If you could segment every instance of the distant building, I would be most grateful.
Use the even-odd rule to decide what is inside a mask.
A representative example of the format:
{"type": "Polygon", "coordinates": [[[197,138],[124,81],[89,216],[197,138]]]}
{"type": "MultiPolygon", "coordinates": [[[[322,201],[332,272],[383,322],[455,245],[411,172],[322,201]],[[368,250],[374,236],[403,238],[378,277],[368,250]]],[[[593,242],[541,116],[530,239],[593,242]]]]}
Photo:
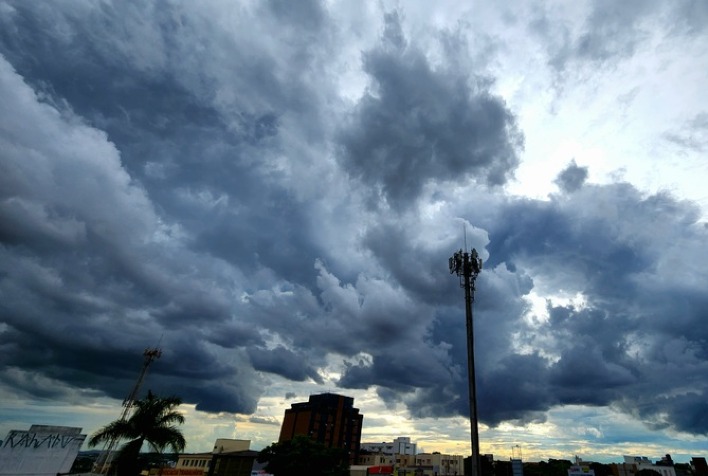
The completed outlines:
{"type": "Polygon", "coordinates": [[[441,476],[460,476],[464,474],[464,457],[460,455],[449,455],[436,452],[432,453],[420,453],[415,456],[415,462],[413,466],[408,468],[415,470],[422,469],[424,474],[431,474],[441,476]]]}
{"type": "Polygon", "coordinates": [[[328,447],[345,449],[349,454],[350,462],[355,463],[359,454],[363,417],[353,405],[354,399],[350,397],[329,393],[315,395],[311,395],[308,402],[292,404],[290,409],[286,409],[280,434],[279,442],[288,441],[299,435],[307,436],[312,439],[321,443],[328,447]]]}
{"type": "Polygon", "coordinates": [[[254,468],[254,462],[258,452],[250,450],[250,440],[224,439],[217,439],[211,453],[187,453],[178,455],[178,459],[174,468],[164,468],[151,470],[151,475],[170,476],[250,476],[254,468]]]}
{"type": "Polygon", "coordinates": [[[68,473],[72,466],[87,435],[81,434],[81,428],[73,427],[37,425],[32,425],[29,430],[11,430],[0,446],[0,475],[45,476],[55,476],[59,473],[68,473]]]}
{"type": "Polygon", "coordinates": [[[382,453],[369,453],[362,449],[358,458],[358,465],[366,466],[370,466],[389,465],[392,463],[392,455],[386,455],[382,453]]]}
{"type": "Polygon", "coordinates": [[[385,442],[377,443],[367,442],[361,443],[361,449],[373,453],[380,453],[386,455],[413,455],[417,454],[417,444],[411,442],[409,437],[399,437],[390,442],[385,442]]]}
{"type": "Polygon", "coordinates": [[[195,453],[191,454],[180,454],[174,468],[164,469],[159,470],[158,473],[164,476],[203,476],[207,474],[209,470],[213,456],[213,453],[195,453]]]}
{"type": "Polygon", "coordinates": [[[523,476],[523,463],[521,459],[522,458],[512,458],[510,459],[512,474],[514,476],[523,476]]]}
{"type": "Polygon", "coordinates": [[[645,456],[624,456],[623,458],[624,462],[620,464],[609,464],[610,468],[614,476],[635,476],[639,471],[646,470],[655,472],[662,476],[676,476],[676,472],[674,466],[668,463],[668,459],[662,459],[659,464],[655,464],[645,456]]]}
{"type": "Polygon", "coordinates": [[[222,439],[217,439],[214,446],[212,461],[209,468],[208,476],[250,476],[254,468],[254,462],[258,455],[258,452],[250,450],[250,440],[222,439]]]}
{"type": "Polygon", "coordinates": [[[214,455],[209,469],[208,476],[251,476],[253,470],[254,462],[258,455],[258,451],[248,450],[227,452],[214,455]]]}
{"type": "Polygon", "coordinates": [[[570,467],[567,472],[569,476],[595,476],[595,471],[589,467],[589,465],[577,462],[577,463],[571,466],[570,467]]]}
{"type": "Polygon", "coordinates": [[[226,452],[244,451],[250,449],[250,440],[232,439],[219,438],[215,442],[212,453],[214,454],[218,454],[226,452]]]}
{"type": "Polygon", "coordinates": [[[704,457],[693,457],[691,461],[691,467],[693,472],[695,476],[708,476],[708,465],[704,457]]]}

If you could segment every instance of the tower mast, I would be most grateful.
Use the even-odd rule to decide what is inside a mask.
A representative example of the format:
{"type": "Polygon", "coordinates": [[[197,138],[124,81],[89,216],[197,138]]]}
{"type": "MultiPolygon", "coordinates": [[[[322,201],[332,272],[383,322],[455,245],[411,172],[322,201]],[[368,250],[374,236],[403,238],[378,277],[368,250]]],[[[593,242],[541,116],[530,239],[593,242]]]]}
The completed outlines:
{"type": "MultiPolygon", "coordinates": [[[[120,416],[119,421],[123,421],[127,420],[135,401],[146,374],[150,365],[155,359],[160,358],[162,352],[160,348],[146,348],[143,353],[144,359],[143,365],[139,376],[134,385],[132,390],[122,403],[123,408],[120,416]]],[[[104,455],[101,462],[98,466],[100,474],[107,474],[111,464],[113,454],[118,443],[118,438],[112,438],[104,450],[104,455]]]]}
{"type": "Polygon", "coordinates": [[[465,294],[466,327],[467,333],[468,375],[470,410],[471,442],[471,462],[472,476],[481,476],[481,463],[479,451],[478,422],[476,395],[476,381],[475,370],[473,312],[472,305],[474,301],[475,281],[482,268],[482,261],[479,257],[477,251],[473,248],[470,253],[459,249],[449,260],[449,269],[451,274],[455,273],[460,279],[460,286],[464,288],[465,294]]]}

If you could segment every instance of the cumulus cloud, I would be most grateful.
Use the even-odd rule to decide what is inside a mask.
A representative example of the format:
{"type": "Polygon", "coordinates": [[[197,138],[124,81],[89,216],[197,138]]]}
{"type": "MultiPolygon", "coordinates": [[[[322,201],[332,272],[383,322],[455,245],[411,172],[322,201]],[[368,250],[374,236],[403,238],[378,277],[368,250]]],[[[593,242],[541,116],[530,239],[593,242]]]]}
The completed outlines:
{"type": "Polygon", "coordinates": [[[588,168],[578,166],[574,160],[557,176],[555,182],[562,191],[569,193],[578,190],[584,183],[587,179],[588,175],[588,168]]]}
{"type": "Polygon", "coordinates": [[[357,104],[352,117],[341,134],[342,162],[345,168],[380,193],[390,205],[399,208],[416,199],[425,184],[436,181],[463,182],[471,178],[490,185],[504,184],[518,163],[517,151],[523,142],[513,116],[501,99],[492,95],[486,82],[450,65],[433,66],[416,45],[407,43],[396,12],[387,15],[381,44],[363,55],[363,68],[372,81],[369,89],[357,104]]]}

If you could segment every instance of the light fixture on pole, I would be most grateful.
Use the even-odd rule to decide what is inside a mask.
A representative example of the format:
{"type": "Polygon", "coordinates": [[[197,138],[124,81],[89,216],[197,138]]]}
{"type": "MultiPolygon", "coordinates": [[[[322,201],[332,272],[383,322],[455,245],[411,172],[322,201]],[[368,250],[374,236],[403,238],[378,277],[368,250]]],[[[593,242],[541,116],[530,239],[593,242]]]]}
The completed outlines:
{"type": "Polygon", "coordinates": [[[470,253],[461,250],[455,253],[449,260],[449,269],[451,274],[456,274],[460,279],[460,285],[465,291],[465,303],[467,338],[468,367],[471,437],[471,456],[472,476],[481,476],[481,464],[479,452],[478,425],[476,398],[476,385],[474,355],[474,336],[472,306],[474,301],[475,281],[482,268],[482,261],[479,257],[477,251],[473,248],[470,253]]]}

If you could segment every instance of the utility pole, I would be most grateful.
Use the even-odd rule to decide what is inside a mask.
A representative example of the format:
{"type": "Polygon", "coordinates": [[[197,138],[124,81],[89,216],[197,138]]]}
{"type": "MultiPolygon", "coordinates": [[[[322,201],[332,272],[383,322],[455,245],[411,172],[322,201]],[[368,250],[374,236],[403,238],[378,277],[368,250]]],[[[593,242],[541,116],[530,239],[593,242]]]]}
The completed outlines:
{"type": "Polygon", "coordinates": [[[475,281],[482,268],[482,261],[479,257],[477,251],[473,248],[470,253],[459,249],[449,260],[449,269],[451,274],[455,273],[460,279],[460,285],[465,291],[465,303],[466,319],[468,366],[468,375],[470,410],[471,440],[471,462],[472,476],[481,476],[481,463],[479,451],[478,426],[478,421],[476,399],[476,384],[474,354],[474,335],[472,305],[474,301],[475,281]]]}

